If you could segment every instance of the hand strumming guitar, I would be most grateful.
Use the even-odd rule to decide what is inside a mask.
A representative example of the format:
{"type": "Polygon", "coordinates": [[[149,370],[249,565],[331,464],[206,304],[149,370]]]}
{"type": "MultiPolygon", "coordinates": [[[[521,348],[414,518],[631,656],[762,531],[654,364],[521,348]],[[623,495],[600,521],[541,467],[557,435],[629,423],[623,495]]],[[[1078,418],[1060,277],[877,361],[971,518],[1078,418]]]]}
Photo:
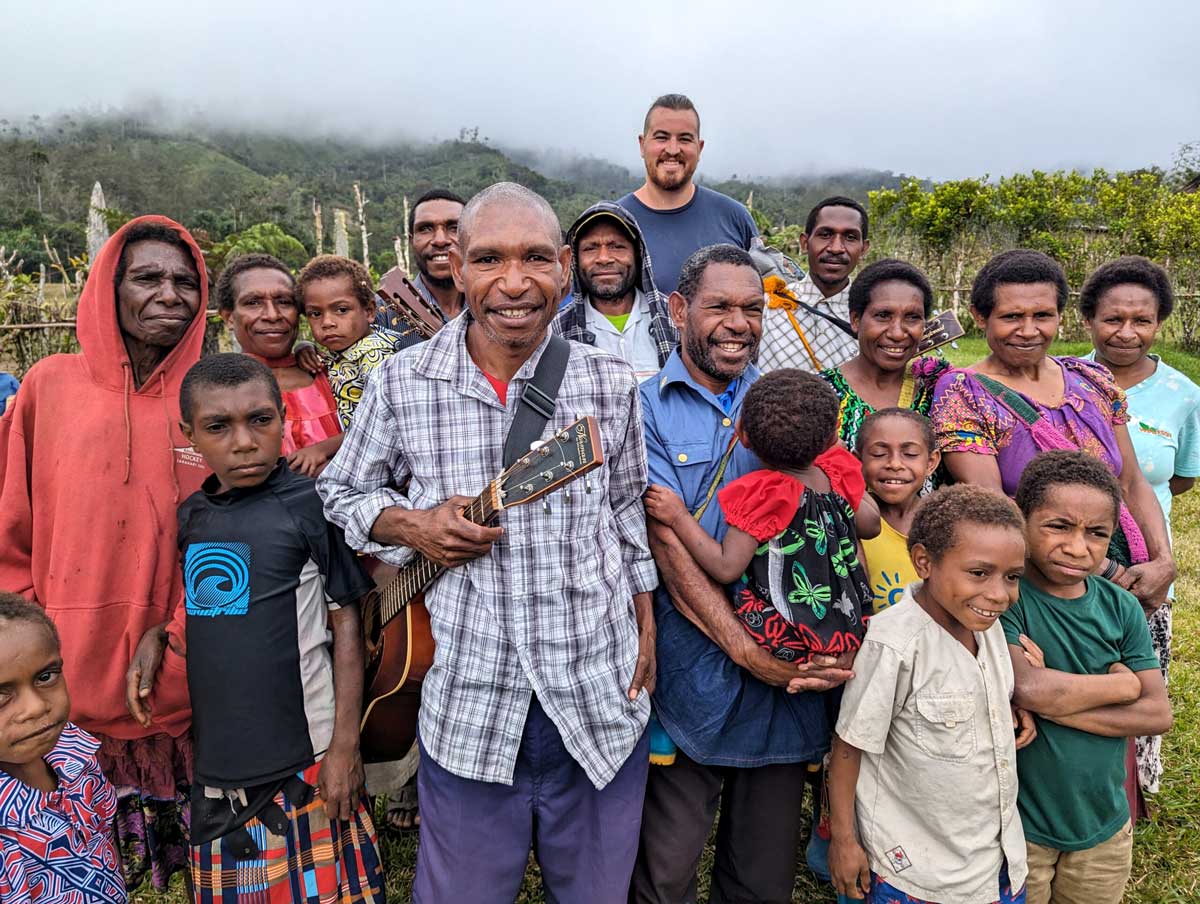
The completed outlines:
{"type": "Polygon", "coordinates": [[[376,520],[370,532],[371,540],[387,545],[404,546],[415,550],[434,562],[447,567],[454,567],[487,554],[494,542],[502,536],[504,530],[499,527],[486,527],[472,523],[462,515],[464,508],[475,500],[464,496],[454,496],[435,508],[419,510],[396,507],[385,509],[376,520]]]}

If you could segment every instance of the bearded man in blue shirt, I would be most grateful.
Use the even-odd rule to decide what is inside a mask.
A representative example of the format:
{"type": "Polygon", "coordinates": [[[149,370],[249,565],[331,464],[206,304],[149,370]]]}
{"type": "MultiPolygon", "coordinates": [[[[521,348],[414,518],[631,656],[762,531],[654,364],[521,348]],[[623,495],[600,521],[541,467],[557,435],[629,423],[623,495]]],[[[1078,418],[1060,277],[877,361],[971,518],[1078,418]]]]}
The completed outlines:
{"type": "MultiPolygon", "coordinates": [[[[657,637],[656,715],[678,749],[672,765],[651,767],[630,900],[639,903],[695,900],[697,867],[719,803],[721,812],[709,901],[790,902],[800,830],[807,815],[802,803],[808,763],[819,762],[829,747],[831,725],[824,693],[850,678],[849,661],[817,656],[807,663],[784,663],[759,647],[737,619],[724,589],[713,582],[688,553],[669,527],[650,519],[647,528],[661,580],[654,602],[657,637]]],[[[640,385],[650,481],[678,493],[709,534],[721,541],[727,526],[715,496],[721,486],[761,466],[754,454],[736,440],[735,428],[746,391],[760,373],[752,364],[762,335],[763,284],[749,254],[732,244],[701,248],[686,260],[668,306],[682,341],[658,376],[640,385]]]]}

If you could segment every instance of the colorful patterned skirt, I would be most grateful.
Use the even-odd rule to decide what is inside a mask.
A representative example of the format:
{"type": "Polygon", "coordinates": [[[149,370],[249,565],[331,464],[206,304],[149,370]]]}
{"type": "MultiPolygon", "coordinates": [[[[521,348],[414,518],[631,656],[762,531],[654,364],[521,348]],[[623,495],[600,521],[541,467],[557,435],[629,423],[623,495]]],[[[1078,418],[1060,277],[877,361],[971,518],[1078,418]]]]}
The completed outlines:
{"type": "Polygon", "coordinates": [[[155,890],[165,891],[173,872],[187,870],[190,805],[189,791],[192,769],[192,745],[187,735],[176,738],[161,734],[139,739],[122,740],[95,733],[102,744],[96,755],[101,769],[116,789],[118,800],[113,829],[127,890],[131,894],[148,879],[155,890]]]}
{"type": "MultiPolygon", "coordinates": [[[[376,845],[376,832],[364,799],[360,801],[352,819],[345,822],[327,818],[322,800],[316,794],[306,803],[292,803],[282,790],[273,798],[287,820],[286,834],[276,834],[256,816],[243,825],[258,851],[257,856],[239,860],[229,843],[229,836],[191,849],[191,873],[197,904],[381,904],[385,901],[383,872],[376,845]]],[[[316,787],[320,764],[314,764],[299,776],[310,787],[316,787]]]]}

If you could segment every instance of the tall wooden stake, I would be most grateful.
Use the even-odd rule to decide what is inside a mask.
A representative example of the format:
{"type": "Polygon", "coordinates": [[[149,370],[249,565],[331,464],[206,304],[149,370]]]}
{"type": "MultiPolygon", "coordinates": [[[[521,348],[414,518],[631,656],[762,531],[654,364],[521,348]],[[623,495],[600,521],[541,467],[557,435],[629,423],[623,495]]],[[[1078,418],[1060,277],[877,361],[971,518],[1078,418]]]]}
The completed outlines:
{"type": "Polygon", "coordinates": [[[349,257],[348,232],[348,215],[346,210],[337,207],[334,211],[334,225],[333,236],[334,254],[343,257],[349,257]]]}
{"type": "Polygon", "coordinates": [[[95,261],[101,249],[109,237],[109,230],[103,213],[106,204],[101,184],[98,180],[94,185],[89,205],[87,229],[87,248],[89,261],[95,261]]]}
{"type": "Polygon", "coordinates": [[[367,230],[364,208],[368,201],[361,189],[359,182],[354,182],[353,186],[356,202],[358,219],[361,235],[363,265],[369,270],[370,264],[368,246],[368,238],[370,234],[367,230]]]}
{"type": "Polygon", "coordinates": [[[314,197],[311,202],[312,210],[314,221],[315,251],[318,256],[324,253],[323,245],[324,237],[322,211],[321,205],[318,200],[314,197]]]}

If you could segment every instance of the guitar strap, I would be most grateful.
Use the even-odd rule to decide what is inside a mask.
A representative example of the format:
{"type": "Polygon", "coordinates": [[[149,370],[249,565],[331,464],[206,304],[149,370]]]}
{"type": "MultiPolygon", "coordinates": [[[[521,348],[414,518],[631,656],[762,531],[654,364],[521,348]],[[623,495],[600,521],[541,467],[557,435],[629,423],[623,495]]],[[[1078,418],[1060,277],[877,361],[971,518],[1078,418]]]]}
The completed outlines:
{"type": "Polygon", "coordinates": [[[551,335],[548,344],[520,398],[515,415],[505,440],[503,462],[505,469],[530,450],[531,444],[540,439],[546,424],[555,412],[557,396],[570,354],[570,342],[556,335],[551,335]]]}

